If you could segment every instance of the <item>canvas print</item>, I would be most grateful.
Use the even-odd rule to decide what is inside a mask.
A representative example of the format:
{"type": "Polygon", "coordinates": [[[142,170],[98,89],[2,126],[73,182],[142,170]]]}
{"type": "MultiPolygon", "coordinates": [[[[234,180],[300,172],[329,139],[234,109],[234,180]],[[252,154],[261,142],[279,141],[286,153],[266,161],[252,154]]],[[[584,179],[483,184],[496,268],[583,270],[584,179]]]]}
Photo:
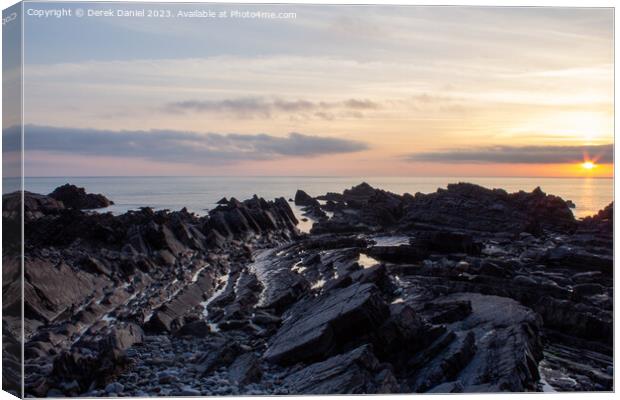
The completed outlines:
{"type": "Polygon", "coordinates": [[[613,392],[613,122],[614,107],[613,8],[192,3],[70,2],[26,1],[3,11],[3,120],[2,389],[20,397],[109,397],[512,392],[613,392]]]}

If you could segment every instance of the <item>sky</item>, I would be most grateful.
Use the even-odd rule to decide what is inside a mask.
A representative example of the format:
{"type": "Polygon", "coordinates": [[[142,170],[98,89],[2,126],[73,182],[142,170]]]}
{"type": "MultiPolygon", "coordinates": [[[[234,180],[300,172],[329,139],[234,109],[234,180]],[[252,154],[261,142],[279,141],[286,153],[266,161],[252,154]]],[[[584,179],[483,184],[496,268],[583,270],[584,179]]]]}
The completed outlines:
{"type": "MultiPolygon", "coordinates": [[[[613,172],[613,15],[612,9],[562,8],[500,8],[496,7],[183,5],[172,4],[151,9],[177,11],[265,11],[296,14],[296,18],[272,19],[225,18],[48,17],[25,16],[24,82],[26,174],[30,176],[191,175],[410,176],[611,176],[613,172]],[[596,166],[588,170],[580,164],[592,158],[596,166]]],[[[101,9],[142,9],[145,5],[71,4],[66,8],[101,9]]],[[[63,7],[58,3],[46,4],[28,3],[25,9],[48,10],[63,7]]],[[[4,124],[4,136],[19,135],[18,129],[4,124]]]]}

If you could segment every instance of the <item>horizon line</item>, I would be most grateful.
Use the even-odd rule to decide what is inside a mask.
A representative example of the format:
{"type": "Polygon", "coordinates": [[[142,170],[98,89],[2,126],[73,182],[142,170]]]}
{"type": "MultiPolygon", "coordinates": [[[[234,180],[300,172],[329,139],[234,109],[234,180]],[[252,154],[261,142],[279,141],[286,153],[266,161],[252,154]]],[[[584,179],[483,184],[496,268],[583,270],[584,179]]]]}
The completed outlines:
{"type": "Polygon", "coordinates": [[[65,178],[69,179],[100,178],[319,178],[362,179],[401,178],[437,178],[474,179],[481,178],[490,179],[488,178],[507,179],[505,178],[528,179],[614,179],[614,176],[514,176],[510,175],[504,176],[463,176],[445,175],[431,176],[389,175],[366,176],[358,175],[85,175],[81,176],[57,175],[52,176],[27,176],[3,177],[3,180],[8,179],[40,179],[65,178]]]}

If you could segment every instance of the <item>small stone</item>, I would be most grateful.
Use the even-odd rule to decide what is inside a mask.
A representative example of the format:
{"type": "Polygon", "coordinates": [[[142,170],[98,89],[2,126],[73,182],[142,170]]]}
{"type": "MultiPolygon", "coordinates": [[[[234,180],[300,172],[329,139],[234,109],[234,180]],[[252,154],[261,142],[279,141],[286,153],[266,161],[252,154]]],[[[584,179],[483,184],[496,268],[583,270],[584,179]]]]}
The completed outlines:
{"type": "Polygon", "coordinates": [[[60,385],[65,392],[75,391],[79,390],[79,385],[77,381],[74,380],[70,382],[66,382],[60,385]]]}
{"type": "Polygon", "coordinates": [[[200,396],[201,392],[195,389],[187,387],[185,387],[180,390],[172,392],[171,391],[171,396],[177,396],[181,397],[186,396],[200,396]]]}
{"type": "Polygon", "coordinates": [[[121,393],[124,389],[124,385],[121,385],[123,384],[116,382],[115,382],[108,384],[105,388],[105,392],[109,394],[116,393],[121,393]]]}
{"type": "Polygon", "coordinates": [[[158,380],[160,384],[165,384],[172,383],[178,381],[178,371],[174,370],[166,370],[159,373],[158,374],[158,380]]]}

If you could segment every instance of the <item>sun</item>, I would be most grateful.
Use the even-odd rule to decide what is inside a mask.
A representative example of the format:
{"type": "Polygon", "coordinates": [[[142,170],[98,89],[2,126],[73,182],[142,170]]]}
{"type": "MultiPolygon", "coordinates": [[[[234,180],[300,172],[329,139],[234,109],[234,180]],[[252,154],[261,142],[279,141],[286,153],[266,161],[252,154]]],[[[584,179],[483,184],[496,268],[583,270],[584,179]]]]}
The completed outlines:
{"type": "Polygon", "coordinates": [[[587,170],[592,170],[596,166],[594,162],[590,161],[586,161],[581,164],[582,168],[586,169],[587,170]]]}

